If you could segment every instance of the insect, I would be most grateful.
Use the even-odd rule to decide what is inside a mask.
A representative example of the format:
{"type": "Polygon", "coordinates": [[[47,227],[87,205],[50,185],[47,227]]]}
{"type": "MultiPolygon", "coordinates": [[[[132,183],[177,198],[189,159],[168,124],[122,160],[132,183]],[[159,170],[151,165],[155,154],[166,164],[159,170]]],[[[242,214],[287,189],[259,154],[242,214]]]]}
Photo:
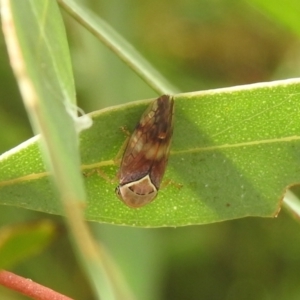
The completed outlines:
{"type": "Polygon", "coordinates": [[[119,185],[116,189],[116,194],[124,203],[130,207],[136,208],[141,207],[151,202],[157,195],[166,167],[169,155],[171,141],[173,130],[174,101],[170,95],[163,95],[157,99],[146,109],[129,140],[123,156],[118,174],[119,181],[119,185]]]}

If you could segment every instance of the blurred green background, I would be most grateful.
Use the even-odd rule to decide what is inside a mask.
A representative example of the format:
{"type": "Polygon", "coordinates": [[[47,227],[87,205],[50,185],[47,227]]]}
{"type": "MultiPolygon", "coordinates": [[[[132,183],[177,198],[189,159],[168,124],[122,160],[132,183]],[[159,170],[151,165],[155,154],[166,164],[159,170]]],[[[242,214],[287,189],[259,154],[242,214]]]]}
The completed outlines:
{"type": "MultiPolygon", "coordinates": [[[[300,28],[295,20],[300,18],[300,2],[288,0],[275,2],[262,0],[245,1],[229,0],[176,0],[128,1],[81,0],[83,4],[104,19],[132,44],[172,83],[184,92],[295,77],[299,76],[300,56],[300,28]]],[[[141,229],[99,224],[90,224],[95,235],[107,248],[120,267],[126,279],[139,299],[145,300],[162,299],[257,299],[300,299],[300,236],[299,223],[283,210],[277,219],[266,219],[250,218],[202,226],[193,226],[181,228],[141,229]]],[[[63,12],[71,53],[79,106],[88,112],[125,102],[155,97],[156,93],[138,78],[131,70],[89,33],[63,12]]],[[[94,299],[91,291],[72,254],[62,218],[11,207],[0,206],[0,225],[11,224],[46,218],[52,219],[58,226],[56,239],[44,252],[25,261],[14,267],[13,272],[30,278],[77,299],[94,299]]],[[[8,60],[6,48],[1,31],[0,43],[0,154],[33,136],[8,60]]],[[[0,288],[1,299],[28,299],[0,288]]]]}

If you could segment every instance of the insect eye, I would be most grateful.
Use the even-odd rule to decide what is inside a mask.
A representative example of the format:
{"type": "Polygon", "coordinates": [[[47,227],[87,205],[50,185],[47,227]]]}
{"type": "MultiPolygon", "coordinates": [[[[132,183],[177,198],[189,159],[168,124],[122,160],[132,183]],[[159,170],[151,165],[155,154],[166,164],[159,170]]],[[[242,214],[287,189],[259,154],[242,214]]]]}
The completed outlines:
{"type": "Polygon", "coordinates": [[[115,193],[118,195],[120,195],[120,188],[118,185],[115,189],[115,193]]]}

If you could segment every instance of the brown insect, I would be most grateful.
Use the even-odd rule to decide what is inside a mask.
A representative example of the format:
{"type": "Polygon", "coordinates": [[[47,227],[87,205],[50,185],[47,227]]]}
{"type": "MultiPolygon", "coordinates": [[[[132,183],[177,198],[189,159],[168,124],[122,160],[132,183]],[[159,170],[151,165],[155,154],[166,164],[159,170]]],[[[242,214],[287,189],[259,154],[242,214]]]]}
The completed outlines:
{"type": "Polygon", "coordinates": [[[173,131],[173,123],[174,101],[169,95],[164,95],[153,101],[142,116],[129,140],[124,153],[118,175],[119,181],[119,185],[116,189],[117,196],[127,205],[134,208],[143,206],[151,202],[157,195],[166,167],[170,149],[171,139],[173,131]]]}

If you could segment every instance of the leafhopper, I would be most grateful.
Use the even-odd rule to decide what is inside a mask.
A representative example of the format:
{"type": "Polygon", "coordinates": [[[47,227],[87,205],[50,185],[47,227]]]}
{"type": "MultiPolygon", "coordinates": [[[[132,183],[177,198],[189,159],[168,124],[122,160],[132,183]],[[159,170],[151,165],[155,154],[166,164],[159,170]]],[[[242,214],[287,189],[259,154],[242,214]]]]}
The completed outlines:
{"type": "Polygon", "coordinates": [[[174,101],[170,95],[163,95],[150,104],[150,105],[143,114],[133,133],[130,137],[123,156],[118,174],[119,184],[116,190],[116,194],[124,203],[130,207],[135,208],[141,207],[151,202],[156,197],[166,168],[169,155],[173,128],[174,101]]]}

